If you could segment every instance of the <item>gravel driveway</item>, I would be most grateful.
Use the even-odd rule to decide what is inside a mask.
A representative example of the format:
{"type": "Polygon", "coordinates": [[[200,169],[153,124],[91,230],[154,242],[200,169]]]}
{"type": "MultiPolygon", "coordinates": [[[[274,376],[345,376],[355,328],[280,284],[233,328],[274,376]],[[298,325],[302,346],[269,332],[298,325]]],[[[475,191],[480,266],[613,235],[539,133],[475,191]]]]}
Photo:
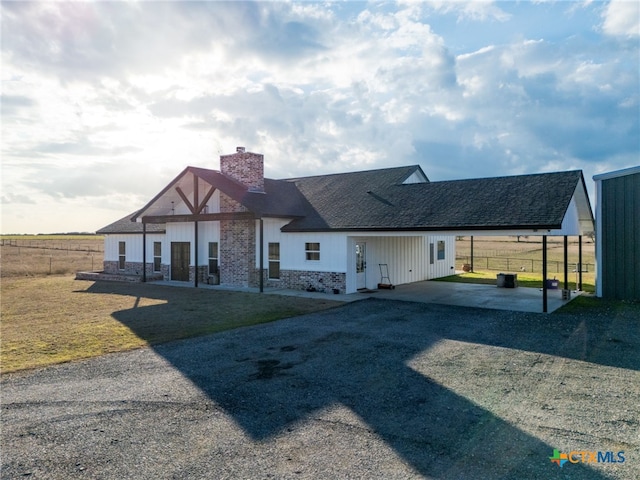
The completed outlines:
{"type": "Polygon", "coordinates": [[[2,376],[2,478],[168,478],[491,478],[574,478],[578,479],[640,478],[640,324],[632,319],[606,316],[541,315],[369,299],[310,315],[155,347],[19,374],[2,376]],[[562,468],[550,461],[555,448],[562,452],[613,452],[609,459],[625,458],[625,462],[565,463],[562,468]]]}

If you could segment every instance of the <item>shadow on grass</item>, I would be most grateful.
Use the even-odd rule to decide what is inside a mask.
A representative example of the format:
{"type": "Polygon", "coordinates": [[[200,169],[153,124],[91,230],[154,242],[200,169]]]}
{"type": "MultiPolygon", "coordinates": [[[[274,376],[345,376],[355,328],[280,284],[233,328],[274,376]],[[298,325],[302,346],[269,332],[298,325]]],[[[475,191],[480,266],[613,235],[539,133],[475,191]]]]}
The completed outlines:
{"type": "Polygon", "coordinates": [[[157,344],[169,341],[214,333],[240,327],[254,325],[334,307],[341,303],[330,300],[314,300],[303,298],[291,298],[269,295],[219,290],[186,288],[135,283],[105,282],[94,282],[87,290],[76,290],[76,293],[84,293],[128,296],[134,300],[134,306],[126,324],[137,336],[143,339],[149,344],[157,344]],[[161,308],[152,308],[144,303],[159,303],[161,308]]]}
{"type": "MultiPolygon", "coordinates": [[[[421,475],[438,478],[552,478],[562,472],[583,479],[605,479],[606,475],[581,464],[566,465],[563,471],[549,460],[554,448],[408,366],[407,362],[443,339],[452,339],[558,355],[628,368],[638,368],[638,356],[621,359],[619,355],[594,353],[598,337],[609,334],[609,327],[567,316],[559,320],[548,315],[524,314],[514,329],[512,313],[369,299],[300,318],[188,341],[155,346],[156,351],[234,419],[246,434],[256,441],[268,440],[300,426],[335,405],[345,406],[367,424],[370,429],[421,475]]],[[[139,325],[142,312],[150,318],[163,317],[170,303],[115,312],[114,317],[143,337],[151,333],[139,325]]],[[[105,287],[97,284],[91,291],[99,294],[105,287]]],[[[194,312],[201,307],[193,304],[194,312]]]]}

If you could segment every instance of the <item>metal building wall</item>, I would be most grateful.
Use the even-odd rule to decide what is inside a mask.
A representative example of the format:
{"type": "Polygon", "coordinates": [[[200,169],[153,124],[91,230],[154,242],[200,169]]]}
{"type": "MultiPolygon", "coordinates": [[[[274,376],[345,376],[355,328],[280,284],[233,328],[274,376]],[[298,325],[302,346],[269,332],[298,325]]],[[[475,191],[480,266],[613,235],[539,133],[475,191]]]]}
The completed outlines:
{"type": "Polygon", "coordinates": [[[640,300],[640,173],[601,180],[601,204],[598,209],[601,215],[598,220],[601,224],[601,237],[596,240],[600,242],[601,256],[598,268],[598,274],[602,283],[602,296],[606,298],[633,300],[640,300]]]}

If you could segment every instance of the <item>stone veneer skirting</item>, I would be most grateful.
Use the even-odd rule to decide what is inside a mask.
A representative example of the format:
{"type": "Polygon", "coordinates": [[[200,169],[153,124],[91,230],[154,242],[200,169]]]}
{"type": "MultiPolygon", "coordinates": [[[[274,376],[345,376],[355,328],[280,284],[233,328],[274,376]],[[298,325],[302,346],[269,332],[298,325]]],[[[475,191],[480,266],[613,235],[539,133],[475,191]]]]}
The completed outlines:
{"type": "MultiPolygon", "coordinates": [[[[337,290],[341,293],[346,293],[346,273],[334,272],[307,271],[291,270],[280,270],[280,280],[265,279],[265,286],[272,288],[284,288],[296,290],[305,290],[312,289],[319,292],[332,293],[337,290]]],[[[268,273],[265,268],[265,275],[268,273]]]]}
{"type": "MultiPolygon", "coordinates": [[[[143,266],[142,262],[125,262],[125,270],[119,270],[119,261],[103,261],[103,269],[105,273],[131,275],[142,275],[143,270],[143,266]]],[[[153,272],[153,263],[147,262],[146,269],[147,276],[157,276],[161,275],[166,280],[168,280],[169,267],[165,265],[161,265],[162,269],[161,272],[153,272]]]]}
{"type": "MultiPolygon", "coordinates": [[[[294,270],[280,270],[280,279],[267,279],[268,269],[264,268],[264,287],[269,288],[304,290],[313,289],[314,291],[332,293],[336,290],[344,294],[346,290],[346,274],[337,272],[306,271],[294,270]]],[[[118,280],[118,275],[130,281],[132,276],[142,277],[142,262],[125,262],[125,270],[120,270],[118,261],[104,261],[104,273],[110,275],[107,279],[118,280]]],[[[162,272],[153,272],[153,263],[147,263],[147,279],[152,280],[170,280],[170,269],[169,265],[162,264],[162,272]]],[[[253,269],[248,276],[245,272],[244,278],[250,278],[249,287],[259,287],[259,269],[253,269]]],[[[198,282],[202,284],[208,284],[208,265],[198,266],[198,282]]],[[[189,282],[194,284],[195,267],[189,266],[189,282]]],[[[248,286],[243,282],[239,285],[235,283],[225,282],[221,271],[221,284],[225,285],[248,286]]],[[[240,280],[236,275],[229,276],[233,279],[240,280]]]]}
{"type": "MultiPolygon", "coordinates": [[[[125,270],[119,270],[119,262],[115,261],[104,261],[103,264],[104,273],[112,275],[134,276],[138,276],[142,277],[142,262],[125,262],[125,270]]],[[[171,280],[170,275],[170,265],[161,264],[161,272],[153,272],[153,263],[146,262],[146,270],[147,278],[152,278],[155,280],[171,280]]],[[[207,283],[208,277],[208,266],[202,265],[197,268],[198,274],[198,281],[201,283],[207,283]]],[[[194,266],[189,266],[189,282],[194,282],[196,270],[194,266]]]]}
{"type": "MultiPolygon", "coordinates": [[[[142,275],[136,275],[120,273],[90,272],[76,272],[76,280],[85,280],[96,281],[100,280],[105,281],[113,281],[137,283],[142,282],[142,275]]],[[[163,279],[160,273],[155,272],[152,276],[147,276],[147,281],[155,281],[163,279]]]]}
{"type": "MultiPolygon", "coordinates": [[[[125,262],[125,270],[120,270],[118,261],[103,261],[103,268],[105,273],[113,274],[134,275],[142,275],[142,262],[125,262]]],[[[149,270],[146,271],[149,273],[149,270]]],[[[152,269],[152,263],[151,266],[152,269]]]]}

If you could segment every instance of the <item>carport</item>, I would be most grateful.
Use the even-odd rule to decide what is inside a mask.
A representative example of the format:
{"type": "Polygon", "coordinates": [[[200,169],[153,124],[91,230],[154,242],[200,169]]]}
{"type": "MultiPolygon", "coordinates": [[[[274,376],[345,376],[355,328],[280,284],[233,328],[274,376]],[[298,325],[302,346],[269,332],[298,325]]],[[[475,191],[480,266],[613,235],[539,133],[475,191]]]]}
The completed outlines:
{"type": "MultiPolygon", "coordinates": [[[[404,208],[413,214],[414,230],[442,235],[474,237],[491,236],[521,236],[542,237],[542,251],[543,279],[547,279],[547,237],[564,237],[564,262],[563,289],[569,291],[568,252],[568,240],[569,236],[578,237],[579,244],[578,291],[582,288],[582,237],[594,231],[594,220],[582,171],[557,172],[558,173],[488,178],[406,185],[403,194],[404,208]]],[[[543,280],[542,297],[542,312],[549,312],[549,295],[547,282],[543,280]]],[[[473,269],[473,250],[471,256],[471,269],[473,269]]]]}
{"type": "Polygon", "coordinates": [[[392,290],[378,290],[372,293],[362,293],[351,295],[360,298],[364,296],[375,298],[468,307],[538,313],[543,312],[551,313],[570,301],[571,297],[563,300],[560,290],[555,290],[547,296],[546,311],[540,301],[542,295],[541,289],[520,287],[516,289],[504,288],[489,285],[447,282],[432,280],[399,285],[392,290]]]}

